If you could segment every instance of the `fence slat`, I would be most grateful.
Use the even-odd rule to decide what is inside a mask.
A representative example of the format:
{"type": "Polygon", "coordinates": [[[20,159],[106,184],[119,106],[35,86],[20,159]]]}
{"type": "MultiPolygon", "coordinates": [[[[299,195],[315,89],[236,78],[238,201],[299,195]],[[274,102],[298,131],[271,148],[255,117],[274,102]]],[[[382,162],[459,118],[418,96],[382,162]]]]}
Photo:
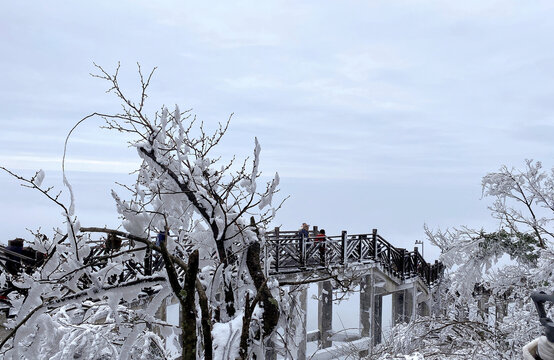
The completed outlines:
{"type": "Polygon", "coordinates": [[[345,264],[347,260],[347,231],[345,231],[343,230],[341,234],[342,253],[341,254],[341,264],[345,264]]]}

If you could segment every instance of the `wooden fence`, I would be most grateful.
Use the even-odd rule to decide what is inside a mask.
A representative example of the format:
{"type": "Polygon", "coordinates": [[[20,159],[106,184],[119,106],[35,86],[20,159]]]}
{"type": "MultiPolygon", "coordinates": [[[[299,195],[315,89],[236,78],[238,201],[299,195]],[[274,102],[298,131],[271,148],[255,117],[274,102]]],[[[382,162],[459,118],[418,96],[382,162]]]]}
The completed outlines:
{"type": "Polygon", "coordinates": [[[374,229],[372,233],[351,235],[344,231],[340,235],[334,236],[317,237],[317,228],[314,227],[313,235],[306,237],[300,236],[298,231],[280,231],[279,227],[270,233],[266,233],[267,254],[270,259],[270,273],[275,274],[291,272],[304,272],[311,268],[343,266],[348,263],[379,263],[383,269],[393,276],[402,280],[418,276],[429,285],[434,284],[439,278],[443,269],[443,265],[436,261],[433,265],[426,262],[416,248],[410,252],[402,248],[396,248],[386,240],[374,229]]]}

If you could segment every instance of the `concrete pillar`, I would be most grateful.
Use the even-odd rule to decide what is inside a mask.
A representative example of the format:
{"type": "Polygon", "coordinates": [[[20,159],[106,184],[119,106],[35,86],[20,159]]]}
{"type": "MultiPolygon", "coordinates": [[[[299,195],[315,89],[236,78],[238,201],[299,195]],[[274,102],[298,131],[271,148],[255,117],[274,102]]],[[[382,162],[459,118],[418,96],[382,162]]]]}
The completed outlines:
{"type": "Polygon", "coordinates": [[[307,286],[305,286],[301,291],[300,297],[301,315],[301,319],[302,333],[303,335],[298,348],[298,355],[297,360],[306,360],[306,347],[307,341],[306,337],[307,329],[307,286]]]}
{"type": "Polygon", "coordinates": [[[285,332],[285,345],[289,345],[292,349],[296,345],[296,354],[292,353],[294,359],[302,360],[306,360],[307,326],[307,297],[308,285],[303,285],[299,287],[291,287],[289,290],[291,291],[290,306],[290,311],[287,315],[288,322],[285,332]]]}
{"type": "Polygon", "coordinates": [[[489,296],[485,294],[479,296],[477,305],[478,307],[479,315],[483,320],[486,324],[488,324],[489,318],[489,296]]]}
{"type": "Polygon", "coordinates": [[[381,343],[382,327],[382,295],[377,295],[373,297],[374,308],[373,306],[373,320],[371,325],[373,330],[373,340],[374,338],[373,344],[376,345],[381,343]]]}
{"type": "Polygon", "coordinates": [[[457,312],[458,312],[457,317],[460,321],[465,321],[469,320],[469,309],[467,305],[462,305],[458,307],[457,312]]]}
{"type": "Polygon", "coordinates": [[[331,281],[327,279],[327,281],[318,282],[318,327],[320,335],[320,339],[319,343],[321,348],[327,348],[332,346],[332,341],[329,340],[330,333],[332,330],[332,321],[333,289],[331,281]]]}
{"type": "Polygon", "coordinates": [[[265,359],[268,360],[277,360],[277,353],[275,349],[275,343],[272,335],[272,337],[266,340],[265,343],[265,359]]]}
{"type": "MultiPolygon", "coordinates": [[[[371,333],[372,324],[374,319],[373,310],[375,306],[374,283],[372,271],[370,275],[363,276],[360,282],[360,333],[362,337],[369,337],[371,333]]],[[[361,359],[362,358],[368,355],[368,351],[361,351],[359,355],[361,359]]]]}
{"type": "Polygon", "coordinates": [[[370,274],[365,276],[363,276],[360,282],[360,329],[362,337],[369,337],[371,330],[371,323],[372,317],[371,310],[375,306],[371,303],[373,302],[374,290],[373,278],[370,274]]]}
{"type": "MultiPolygon", "coordinates": [[[[160,320],[163,322],[167,322],[167,298],[161,302],[160,306],[156,312],[155,317],[155,318],[160,320]]],[[[161,334],[161,326],[154,326],[154,332],[163,339],[164,338],[161,334]]]]}
{"type": "Polygon", "coordinates": [[[405,306],[404,308],[405,291],[401,290],[392,294],[392,313],[393,327],[405,321],[405,306]]]}
{"type": "Polygon", "coordinates": [[[429,305],[425,302],[422,302],[418,304],[418,315],[421,316],[429,316],[430,314],[430,309],[429,305]]]}
{"type": "Polygon", "coordinates": [[[156,318],[161,320],[165,322],[167,321],[167,299],[164,299],[161,303],[161,304],[157,311],[155,315],[156,318]]]}
{"type": "Polygon", "coordinates": [[[414,283],[412,288],[411,295],[411,320],[415,320],[418,315],[417,308],[417,303],[418,305],[417,298],[417,287],[415,283],[414,283]]]}
{"type": "Polygon", "coordinates": [[[392,303],[393,325],[396,325],[400,323],[409,322],[412,315],[413,309],[413,304],[418,300],[413,297],[413,289],[403,290],[396,292],[392,294],[392,303]]]}
{"type": "Polygon", "coordinates": [[[507,316],[508,309],[507,306],[507,301],[502,298],[498,299],[496,299],[496,320],[496,324],[501,323],[502,323],[505,316],[507,316]]]}

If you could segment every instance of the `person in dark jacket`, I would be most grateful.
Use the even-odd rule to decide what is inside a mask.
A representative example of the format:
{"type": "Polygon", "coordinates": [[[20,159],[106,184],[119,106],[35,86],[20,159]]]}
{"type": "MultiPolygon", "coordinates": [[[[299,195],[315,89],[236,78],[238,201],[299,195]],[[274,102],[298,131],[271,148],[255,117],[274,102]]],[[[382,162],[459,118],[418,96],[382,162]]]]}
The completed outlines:
{"type": "Polygon", "coordinates": [[[314,240],[315,243],[319,245],[319,251],[321,263],[323,265],[325,265],[325,254],[326,250],[325,245],[326,238],[325,231],[326,230],[323,229],[319,230],[319,233],[314,240]]]}
{"type": "Polygon", "coordinates": [[[298,246],[298,250],[301,255],[302,253],[301,258],[303,259],[305,255],[302,250],[305,249],[307,253],[308,249],[308,245],[304,245],[302,244],[306,244],[307,241],[309,236],[309,226],[307,223],[303,223],[301,228],[298,232],[297,235],[299,239],[298,246]]]}
{"type": "Polygon", "coordinates": [[[23,249],[24,239],[20,238],[16,238],[8,241],[8,245],[5,249],[15,254],[8,254],[8,258],[6,261],[6,269],[10,274],[15,275],[20,271],[21,265],[21,257],[17,256],[17,254],[23,254],[23,249]]]}
{"type": "Polygon", "coordinates": [[[163,246],[161,245],[166,243],[166,233],[165,231],[161,231],[157,234],[156,241],[156,246],[160,247],[163,246]]]}
{"type": "Polygon", "coordinates": [[[298,232],[298,237],[305,239],[307,239],[309,235],[309,226],[307,223],[303,223],[301,228],[298,232]]]}

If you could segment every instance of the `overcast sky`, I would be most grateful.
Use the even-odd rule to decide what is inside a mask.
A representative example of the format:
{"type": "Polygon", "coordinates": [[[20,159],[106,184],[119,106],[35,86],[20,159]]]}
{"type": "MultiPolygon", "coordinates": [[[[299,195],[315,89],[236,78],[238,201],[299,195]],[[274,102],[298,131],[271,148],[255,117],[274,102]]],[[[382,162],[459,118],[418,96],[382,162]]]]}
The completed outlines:
{"type": "MultiPolygon", "coordinates": [[[[47,183],[58,186],[64,137],[75,122],[94,111],[109,113],[118,110],[117,98],[105,92],[108,85],[89,76],[96,63],[112,71],[120,60],[123,85],[134,95],[137,91],[136,62],[146,70],[158,66],[149,94],[152,112],[164,105],[190,108],[211,127],[235,113],[229,133],[219,150],[224,154],[251,155],[255,135],[262,145],[262,169],[267,176],[279,171],[283,193],[292,195],[275,223],[294,230],[304,221],[329,229],[327,233],[368,232],[375,227],[394,244],[411,248],[415,239],[424,239],[423,226],[494,226],[486,209],[487,200],[480,200],[480,177],[504,164],[521,168],[526,157],[544,161],[546,166],[552,166],[554,43],[554,4],[550,1],[345,1],[242,1],[213,3],[174,1],[39,1],[2,1],[0,8],[0,164],[24,173],[41,168],[47,170],[47,183]]],[[[82,125],[70,140],[68,160],[70,178],[77,190],[77,211],[83,225],[117,224],[109,194],[115,180],[125,181],[126,173],[137,165],[136,154],[126,147],[123,137],[98,129],[98,119],[82,125]]],[[[24,229],[58,225],[60,211],[4,174],[0,174],[1,215],[5,240],[26,234],[24,229]]],[[[429,248],[429,261],[438,255],[429,248]]]]}

